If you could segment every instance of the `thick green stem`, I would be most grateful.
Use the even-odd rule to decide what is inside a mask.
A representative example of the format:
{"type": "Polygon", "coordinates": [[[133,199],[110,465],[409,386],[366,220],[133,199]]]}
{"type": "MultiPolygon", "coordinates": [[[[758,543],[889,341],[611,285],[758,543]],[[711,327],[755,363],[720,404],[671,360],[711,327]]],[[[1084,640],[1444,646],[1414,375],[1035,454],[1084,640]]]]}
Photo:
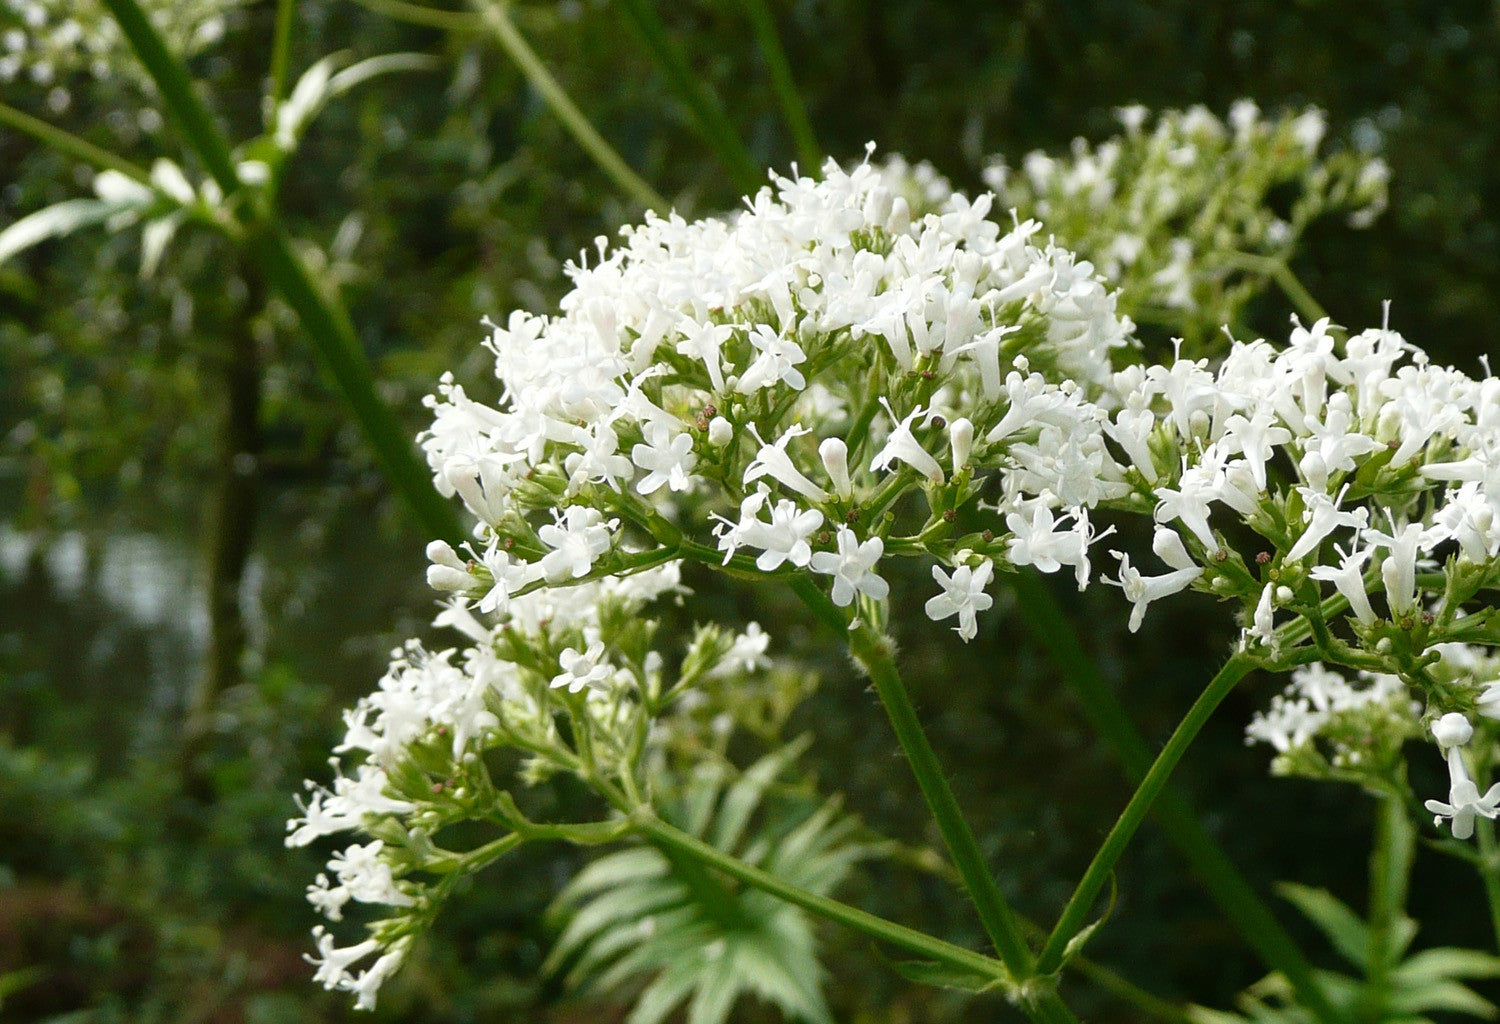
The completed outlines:
{"type": "MultiPolygon", "coordinates": [[[[248,222],[243,243],[266,279],[297,314],[321,367],[333,378],[390,483],[400,492],[427,533],[457,543],[464,534],[453,508],[432,489],[426,468],[417,457],[407,433],[375,391],[374,374],[342,305],[319,286],[282,231],[259,205],[252,202],[242,211],[248,222]]],[[[135,0],[104,0],[132,46],[161,91],[168,108],[182,126],[188,141],[228,198],[240,189],[229,144],[194,91],[182,64],[171,55],[135,0]]]]}
{"type": "Polygon", "coordinates": [[[509,0],[476,0],[480,15],[508,55],[572,136],[607,176],[625,193],[644,207],[664,213],[670,208],[666,200],[634,172],[594,128],[528,44],[511,19],[508,8],[509,0]]]}
{"type": "Polygon", "coordinates": [[[148,171],[113,153],[6,104],[0,102],[0,123],[31,136],[54,150],[100,169],[112,169],[143,184],[151,184],[148,171]]]}
{"type": "Polygon", "coordinates": [[[1491,821],[1482,818],[1476,823],[1480,856],[1477,865],[1484,885],[1497,947],[1500,951],[1500,843],[1497,843],[1495,824],[1491,821]]]}
{"type": "Polygon", "coordinates": [[[733,178],[738,189],[747,194],[755,192],[765,181],[761,166],[751,155],[726,115],[718,99],[691,69],[680,51],[673,42],[649,0],[621,0],[621,6],[646,45],[647,50],[665,77],[669,86],[690,111],[700,131],[733,178]]]}
{"type": "Polygon", "coordinates": [[[659,848],[670,850],[817,915],[845,926],[881,942],[953,968],[990,977],[1002,984],[1010,982],[1010,974],[1001,962],[884,919],[835,900],[798,888],[756,867],[738,859],[659,819],[646,808],[639,808],[631,814],[631,821],[642,835],[659,848]]]}
{"type": "MultiPolygon", "coordinates": [[[[1268,966],[1284,975],[1295,990],[1299,1002],[1313,1011],[1319,1020],[1330,1021],[1336,1016],[1299,947],[1201,824],[1185,800],[1169,786],[1156,802],[1155,819],[1228,919],[1268,966]]],[[[1077,632],[1044,582],[1026,573],[1014,578],[1020,614],[1030,630],[1044,646],[1067,683],[1074,690],[1089,722],[1113,749],[1132,781],[1139,783],[1152,763],[1151,750],[1086,652],[1077,632]]]]}
{"type": "Polygon", "coordinates": [[[416,454],[409,437],[375,390],[374,374],[344,310],[321,289],[298,254],[277,227],[267,225],[246,240],[251,254],[287,304],[296,312],[321,366],[331,376],[351,409],[386,478],[402,496],[428,535],[458,543],[465,534],[452,506],[432,488],[429,472],[416,454]]]}
{"type": "Polygon", "coordinates": [[[1389,1009],[1391,974],[1399,962],[1400,950],[1396,947],[1397,927],[1404,915],[1414,850],[1414,833],[1402,796],[1393,793],[1377,798],[1374,845],[1371,854],[1367,917],[1369,937],[1365,984],[1354,1015],[1356,1021],[1376,1022],[1384,1019],[1389,1009]]]}
{"type": "Polygon", "coordinates": [[[804,170],[809,173],[817,173],[823,154],[814,133],[803,101],[792,74],[788,60],[766,0],[742,0],[758,45],[767,63],[773,90],[782,109],[783,116],[792,135],[799,158],[805,165],[804,170]]]}
{"type": "Polygon", "coordinates": [[[210,111],[197,95],[184,65],[168,51],[162,38],[150,22],[136,0],[103,0],[136,54],[161,92],[167,108],[179,124],[190,144],[226,197],[238,192],[240,185],[229,144],[214,122],[210,111]]]}
{"type": "Polygon", "coordinates": [[[277,5],[273,33],[273,46],[269,71],[270,79],[269,95],[271,111],[287,96],[292,31],[295,18],[296,0],[277,0],[277,5]]]}
{"type": "Polygon", "coordinates": [[[1083,927],[1089,913],[1123,852],[1166,784],[1172,772],[1214,710],[1254,665],[1249,658],[1240,653],[1231,656],[1191,707],[1149,769],[1083,876],[1039,957],[1037,967],[1042,973],[1050,973],[1061,966],[1067,944],[1083,927]]]}

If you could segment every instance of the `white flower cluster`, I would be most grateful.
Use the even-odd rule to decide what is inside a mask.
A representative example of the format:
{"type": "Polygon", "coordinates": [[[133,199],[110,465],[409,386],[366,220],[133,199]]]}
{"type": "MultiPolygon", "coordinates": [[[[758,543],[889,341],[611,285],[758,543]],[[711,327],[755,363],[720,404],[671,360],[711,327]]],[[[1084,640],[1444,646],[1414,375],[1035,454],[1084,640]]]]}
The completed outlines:
{"type": "Polygon", "coordinates": [[[1117,111],[1126,132],[1094,146],[1079,138],[1065,157],[1029,152],[1014,170],[998,157],[984,175],[1003,205],[1040,220],[1058,241],[1091,261],[1120,289],[1122,305],[1137,316],[1200,340],[1237,321],[1240,309],[1259,287],[1253,275],[1264,272],[1243,258],[1286,260],[1307,224],[1328,213],[1343,212],[1354,227],[1367,227],[1385,207],[1388,169],[1380,159],[1349,151],[1320,155],[1326,121],[1316,107],[1268,119],[1249,99],[1237,101],[1224,121],[1201,106],[1160,112],[1154,119],[1139,105],[1117,111]],[[1273,188],[1293,188],[1290,208],[1279,215],[1267,200],[1273,188]]]}
{"type": "MultiPolygon", "coordinates": [[[[345,714],[346,737],[335,749],[332,785],[309,782],[300,815],[288,822],[287,846],[302,847],[348,832],[362,839],[335,851],[307,891],[308,901],[331,923],[341,922],[351,904],[371,906],[383,916],[367,926],[370,937],[343,947],[325,926],[315,928],[317,981],[327,988],[350,992],[361,1009],[373,1008],[379,987],[399,966],[412,942],[436,914],[444,891],[423,877],[450,875],[466,865],[464,857],[436,847],[442,827],[467,818],[492,817],[496,790],[481,755],[496,746],[510,746],[531,759],[522,779],[581,768],[614,777],[637,772],[656,728],[653,718],[701,679],[743,678],[766,667],[769,637],[755,624],[739,635],[708,627],[692,640],[672,687],[666,687],[664,659],[648,645],[654,625],[639,615],[660,596],[683,593],[676,564],[668,564],[621,579],[605,579],[565,591],[543,589],[508,602],[506,613],[487,626],[462,597],[449,601],[434,624],[458,630],[471,646],[432,653],[414,640],[393,652],[389,670],[375,691],[345,714]]],[[[450,547],[434,543],[435,566],[456,557],[450,547]]]]}
{"type": "Polygon", "coordinates": [[[1475,778],[1490,775],[1500,751],[1500,656],[1486,649],[1462,643],[1435,644],[1419,685],[1427,697],[1427,706],[1413,700],[1407,682],[1397,675],[1359,671],[1360,686],[1319,663],[1296,670],[1284,694],[1273,699],[1269,710],[1256,715],[1246,730],[1247,743],[1264,742],[1277,750],[1273,771],[1317,778],[1343,778],[1376,788],[1403,785],[1402,744],[1427,733],[1443,755],[1450,776],[1448,801],[1429,799],[1424,803],[1438,825],[1449,820],[1453,837],[1464,841],[1473,835],[1476,817],[1500,817],[1500,782],[1481,794],[1475,778]],[[1318,747],[1330,747],[1330,757],[1318,747]]]}
{"type": "MultiPolygon", "coordinates": [[[[591,265],[570,267],[575,286],[557,318],[515,313],[489,337],[503,398],[499,407],[481,404],[448,377],[434,400],[435,422],[422,439],[440,491],[459,495],[480,521],[473,578],[447,580],[499,610],[516,591],[613,570],[624,529],[633,522],[664,539],[658,521],[712,523],[725,564],[748,548],[759,571],[804,570],[830,579],[836,605],[887,594],[876,567],[887,551],[892,506],[908,489],[927,488],[934,503],[950,507],[973,482],[979,452],[1011,459],[1004,510],[1023,514],[1027,559],[1066,561],[1086,573],[1087,513],[1075,507],[1044,528],[1051,507],[1089,505],[1127,490],[1107,452],[1088,394],[1102,394],[1110,381],[1110,352],[1127,345],[1130,326],[1090,267],[1056,246],[1037,246],[1034,221],[1004,227],[988,218],[992,199],[950,196],[936,212],[916,219],[888,176],[865,164],[847,173],[830,162],[822,179],[779,179],[734,220],[649,219],[591,265]]],[[[962,570],[932,613],[957,616],[966,638],[989,571],[962,570]]]]}
{"type": "MultiPolygon", "coordinates": [[[[27,80],[52,90],[48,103],[59,109],[69,104],[68,77],[84,73],[101,82],[123,74],[144,87],[150,81],[131,52],[117,24],[99,0],[0,0],[0,83],[27,80]]],[[[243,0],[142,0],[142,7],[174,52],[189,57],[218,42],[226,32],[228,12],[243,0]]]]}

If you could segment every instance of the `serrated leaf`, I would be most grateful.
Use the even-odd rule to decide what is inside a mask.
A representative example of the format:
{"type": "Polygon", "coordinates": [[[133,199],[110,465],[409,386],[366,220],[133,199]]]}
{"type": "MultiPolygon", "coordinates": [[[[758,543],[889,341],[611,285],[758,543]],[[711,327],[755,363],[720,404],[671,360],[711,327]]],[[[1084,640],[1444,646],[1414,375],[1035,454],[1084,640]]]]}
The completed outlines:
{"type": "Polygon", "coordinates": [[[807,746],[810,738],[805,736],[761,758],[748,769],[729,788],[723,797],[711,843],[718,848],[729,852],[736,849],[752,814],[759,805],[766,789],[807,746]]]}
{"type": "Polygon", "coordinates": [[[50,239],[63,237],[83,228],[103,223],[120,214],[136,211],[142,208],[133,201],[78,198],[60,202],[19,219],[0,232],[0,264],[20,253],[50,239]]]}
{"type": "Polygon", "coordinates": [[[1277,884],[1277,892],[1291,903],[1325,934],[1336,951],[1357,968],[1363,971],[1368,964],[1370,936],[1368,928],[1364,921],[1347,906],[1326,890],[1288,882],[1277,884]]]}

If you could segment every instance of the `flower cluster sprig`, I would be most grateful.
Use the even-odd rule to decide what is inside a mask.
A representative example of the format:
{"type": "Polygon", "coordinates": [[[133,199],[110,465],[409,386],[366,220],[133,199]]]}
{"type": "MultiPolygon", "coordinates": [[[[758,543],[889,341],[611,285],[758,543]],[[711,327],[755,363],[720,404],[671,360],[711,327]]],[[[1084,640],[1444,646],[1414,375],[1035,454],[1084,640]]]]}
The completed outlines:
{"type": "Polygon", "coordinates": [[[1351,149],[1322,153],[1326,127],[1323,113],[1314,107],[1267,118],[1250,99],[1235,102],[1224,120],[1200,106],[1151,114],[1138,105],[1117,111],[1125,132],[1094,145],[1078,138],[1067,155],[1028,152],[1014,169],[998,157],[985,172],[985,182],[997,192],[999,204],[1040,220],[1059,242],[1089,260],[1121,290],[1121,305],[1143,322],[1158,323],[1195,343],[1211,339],[1226,324],[1234,324],[1266,275],[1289,257],[1306,226],[1320,217],[1341,212],[1353,227],[1368,227],[1386,206],[1388,168],[1379,158],[1351,149]],[[1272,207],[1272,190],[1290,192],[1289,207],[1272,207]]]}
{"type": "Polygon", "coordinates": [[[327,988],[351,992],[360,1008],[373,1007],[380,984],[400,965],[415,937],[430,926],[454,883],[530,838],[556,838],[589,843],[622,836],[618,820],[561,825],[533,823],[521,812],[511,790],[562,773],[574,775],[622,812],[639,802],[652,785],[651,767],[672,744],[692,740],[692,703],[678,697],[729,682],[748,687],[768,668],[768,636],[756,624],[738,634],[710,626],[698,630],[671,666],[652,643],[658,623],[642,615],[653,600],[685,594],[673,564],[617,580],[604,580],[565,591],[541,590],[509,602],[505,613],[486,627],[464,599],[450,600],[435,622],[464,636],[469,646],[433,652],[414,640],[393,652],[390,668],[377,689],[345,714],[346,737],[334,750],[332,785],[309,782],[300,815],[288,823],[288,846],[305,846],[351,832],[358,840],[336,851],[307,891],[309,902],[333,925],[354,905],[366,905],[376,912],[366,938],[343,947],[324,924],[315,929],[317,980],[327,988]],[[463,821],[489,822],[501,835],[484,845],[463,851],[444,850],[444,829],[463,821]],[[515,780],[493,778],[485,754],[502,747],[523,757],[515,780]]]}

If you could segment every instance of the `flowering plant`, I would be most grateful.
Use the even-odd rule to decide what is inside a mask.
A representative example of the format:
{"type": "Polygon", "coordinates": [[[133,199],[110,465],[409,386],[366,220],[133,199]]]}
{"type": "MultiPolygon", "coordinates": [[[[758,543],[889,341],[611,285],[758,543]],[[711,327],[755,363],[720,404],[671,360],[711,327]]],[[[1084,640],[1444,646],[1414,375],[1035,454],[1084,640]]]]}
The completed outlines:
{"type": "MultiPolygon", "coordinates": [[[[1280,751],[1278,768],[1351,777],[1398,802],[1407,791],[1400,742],[1429,730],[1453,772],[1448,801],[1427,802],[1458,840],[1498,812],[1500,797],[1477,790],[1489,753],[1466,760],[1473,712],[1493,705],[1480,648],[1500,641],[1485,595],[1500,578],[1500,381],[1438,366],[1386,326],[1350,335],[1325,319],[1293,325],[1286,343],[1232,341],[1220,359],[1144,360],[1120,291],[1033,220],[991,220],[993,201],[928,188],[914,206],[908,169],[866,164],[775,180],[730,220],[650,216],[569,269],[574,285],[556,317],[515,313],[489,330],[498,388],[488,402],[444,376],[422,442],[439,492],[460,498],[476,523],[466,543],[432,542],[428,582],[448,597],[438,620],[466,638],[463,652],[402,648],[378,691],[350,713],[340,755],[354,755],[330,788],[313,785],[289,842],[354,831],[364,840],[336,853],[308,897],[333,922],[352,901],[385,908],[366,940],[344,947],[320,927],[317,980],[368,1005],[458,880],[528,839],[645,842],[633,869],[655,874],[685,864],[773,896],[925,957],[914,973],[972,989],[998,989],[1038,1021],[1070,1019],[1055,982],[1093,930],[1085,922],[1116,859],[1204,719],[1249,670],[1296,671],[1292,691],[1249,728],[1280,751]],[[1080,590],[1101,579],[1123,591],[1136,629],[1152,603],[1192,588],[1233,604],[1244,622],[1240,643],[1154,763],[1040,951],[1030,945],[986,867],[908,700],[886,632],[891,560],[921,560],[935,585],[924,614],[974,638],[998,577],[1069,570],[1080,590]],[[799,886],[778,871],[769,836],[736,856],[750,813],[714,789],[695,813],[673,808],[685,726],[706,685],[748,687],[766,665],[769,636],[702,625],[680,652],[653,649],[648,605],[681,591],[681,564],[788,586],[813,617],[841,635],[879,693],[999,957],[982,957],[829,900],[825,892],[858,853],[830,854],[837,867],[799,886]],[[518,786],[569,773],[603,798],[597,822],[537,823],[521,810],[518,786]],[[1133,519],[1150,522],[1157,573],[1104,541],[1133,519]],[[446,828],[477,819],[497,835],[464,851],[439,845],[446,828]],[[510,782],[491,766],[501,748],[521,754],[510,782]],[[1335,675],[1335,665],[1369,680],[1355,688],[1335,675]]],[[[631,1019],[655,1022],[691,996],[692,1020],[722,1020],[738,991],[757,990],[800,1019],[826,1019],[805,967],[811,943],[799,929],[777,957],[761,949],[758,969],[727,975],[642,956],[619,961],[614,979],[661,967],[631,1019]]],[[[1268,954],[1303,1006],[1325,1020],[1334,1000],[1291,950],[1268,954]]],[[[684,902],[720,899],[687,882],[636,907],[643,942],[684,902]]],[[[573,931],[563,948],[606,961],[630,936],[573,931]]],[[[748,958],[721,919],[693,914],[696,938],[748,958]]]]}

